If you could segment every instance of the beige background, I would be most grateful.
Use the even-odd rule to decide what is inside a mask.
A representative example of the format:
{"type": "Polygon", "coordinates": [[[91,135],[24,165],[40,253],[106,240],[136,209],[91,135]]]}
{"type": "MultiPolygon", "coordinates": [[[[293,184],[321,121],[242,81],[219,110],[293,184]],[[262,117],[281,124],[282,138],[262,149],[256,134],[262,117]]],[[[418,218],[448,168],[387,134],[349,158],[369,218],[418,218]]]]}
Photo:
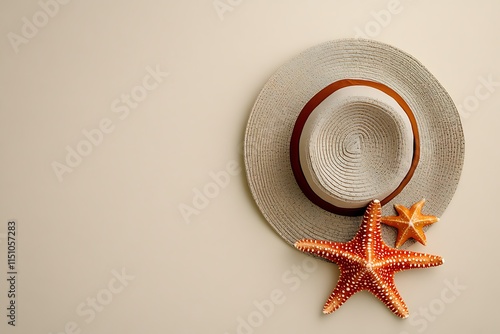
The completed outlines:
{"type": "Polygon", "coordinates": [[[0,5],[0,236],[0,332],[5,333],[310,333],[443,333],[497,333],[500,328],[496,315],[499,294],[497,248],[499,229],[497,207],[500,125],[500,46],[498,38],[500,2],[493,0],[469,1],[361,1],[221,0],[227,10],[219,16],[212,1],[73,1],[48,8],[53,17],[43,13],[39,1],[2,1],[0,5]],[[377,40],[389,43],[414,55],[438,78],[458,105],[462,105],[467,157],[458,191],[441,220],[428,233],[429,246],[414,245],[411,249],[443,255],[447,264],[437,268],[398,273],[395,281],[410,310],[412,319],[399,320],[369,293],[357,294],[332,316],[321,315],[321,307],[339,277],[336,265],[314,260],[288,246],[268,225],[253,202],[246,185],[240,150],[246,120],[260,88],[280,65],[304,49],[330,39],[355,36],[358,28],[377,40]],[[10,218],[18,222],[18,270],[17,327],[6,325],[6,224],[10,218]],[[53,167],[54,162],[65,164],[68,147],[89,153],[58,179],[53,167]],[[214,187],[211,175],[229,169],[230,184],[214,187]],[[109,132],[95,137],[95,145],[86,146],[84,132],[100,128],[109,132]],[[194,198],[199,208],[185,220],[178,208],[192,207],[194,198]],[[132,108],[120,101],[132,93],[141,100],[132,108]],[[213,196],[203,202],[194,193],[206,189],[213,196]],[[34,20],[40,25],[35,32],[23,26],[34,20]],[[148,71],[169,72],[153,79],[148,71]],[[124,270],[122,282],[114,277],[124,270]]]}

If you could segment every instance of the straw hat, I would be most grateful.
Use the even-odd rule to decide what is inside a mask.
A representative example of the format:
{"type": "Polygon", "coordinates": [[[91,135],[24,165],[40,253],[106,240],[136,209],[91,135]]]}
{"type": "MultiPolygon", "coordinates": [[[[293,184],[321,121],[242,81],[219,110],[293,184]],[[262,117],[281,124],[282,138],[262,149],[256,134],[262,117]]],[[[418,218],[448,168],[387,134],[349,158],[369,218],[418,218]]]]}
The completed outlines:
{"type": "MultiPolygon", "coordinates": [[[[426,198],[426,211],[438,217],[442,214],[453,196],[459,180],[464,158],[464,138],[458,112],[450,96],[426,68],[410,55],[389,45],[370,40],[358,39],[343,39],[320,44],[305,51],[283,65],[265,84],[256,101],[248,121],[244,143],[246,171],[251,192],[264,217],[290,245],[301,238],[324,239],[342,242],[350,240],[356,232],[366,205],[374,198],[383,202],[383,215],[395,215],[393,204],[409,205],[426,198]]],[[[394,242],[395,232],[384,226],[384,238],[390,245],[394,242]]]]}

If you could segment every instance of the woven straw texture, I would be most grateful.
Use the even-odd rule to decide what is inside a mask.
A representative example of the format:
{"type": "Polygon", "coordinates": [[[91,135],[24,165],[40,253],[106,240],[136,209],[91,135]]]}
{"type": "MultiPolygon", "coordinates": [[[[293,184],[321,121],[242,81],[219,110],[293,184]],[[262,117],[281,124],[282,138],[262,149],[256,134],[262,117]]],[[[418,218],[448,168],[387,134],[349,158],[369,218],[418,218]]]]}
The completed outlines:
{"type": "Polygon", "coordinates": [[[350,208],[365,207],[374,198],[383,199],[392,193],[403,180],[411,166],[413,154],[413,136],[410,122],[402,108],[398,113],[390,106],[379,101],[361,96],[339,101],[327,101],[338,97],[333,94],[321,104],[327,102],[325,107],[318,106],[315,111],[320,111],[319,115],[310,117],[301,138],[301,155],[304,174],[309,183],[323,199],[337,206],[350,208]]]}
{"type": "MultiPolygon", "coordinates": [[[[290,164],[289,148],[291,136],[297,117],[306,103],[319,91],[333,82],[344,79],[361,79],[381,83],[391,88],[403,98],[414,113],[420,136],[420,159],[412,178],[401,193],[383,207],[383,215],[395,215],[393,204],[409,206],[422,198],[426,199],[425,213],[440,216],[450,202],[458,184],[464,159],[464,138],[458,112],[453,102],[445,90],[425,67],[407,53],[383,43],[361,39],[343,39],[329,42],[310,48],[285,64],[270,78],[261,91],[250,114],[244,142],[246,172],[251,192],[264,217],[290,245],[302,238],[324,239],[341,242],[349,241],[355,234],[361,221],[360,217],[341,216],[327,211],[312,203],[302,192],[296,182],[290,164]]],[[[357,204],[377,197],[395,188],[408,168],[408,153],[412,148],[404,123],[390,107],[368,98],[347,101],[335,107],[331,117],[320,117],[308,135],[309,142],[305,147],[307,154],[304,164],[310,167],[315,184],[330,196],[357,204]],[[344,152],[333,156],[331,152],[344,152]]],[[[391,228],[383,225],[383,236],[388,245],[393,245],[396,235],[391,228]]]]}

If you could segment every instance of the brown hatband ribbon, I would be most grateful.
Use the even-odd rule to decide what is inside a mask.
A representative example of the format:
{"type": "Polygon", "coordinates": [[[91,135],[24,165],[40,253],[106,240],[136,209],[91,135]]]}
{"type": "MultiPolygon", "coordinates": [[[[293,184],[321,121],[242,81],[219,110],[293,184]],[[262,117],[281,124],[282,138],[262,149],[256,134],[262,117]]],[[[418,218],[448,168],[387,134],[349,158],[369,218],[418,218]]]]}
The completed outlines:
{"type": "Polygon", "coordinates": [[[411,109],[401,96],[392,89],[385,85],[380,83],[366,80],[356,79],[344,79],[335,82],[329,85],[320,91],[308,101],[300,113],[296,121],[292,134],[290,144],[290,158],[292,170],[299,187],[309,200],[323,209],[336,214],[347,216],[356,216],[361,215],[365,212],[365,207],[355,208],[344,208],[336,206],[324,200],[312,190],[305,177],[300,163],[299,144],[302,131],[308,118],[317,106],[333,93],[340,89],[351,86],[367,86],[372,87],[381,91],[392,97],[402,108],[405,112],[411,124],[413,134],[414,142],[412,163],[408,172],[400,184],[394,191],[381,201],[382,206],[387,203],[400,193],[411,179],[418,164],[420,153],[420,142],[418,129],[415,117],[411,109]]]}

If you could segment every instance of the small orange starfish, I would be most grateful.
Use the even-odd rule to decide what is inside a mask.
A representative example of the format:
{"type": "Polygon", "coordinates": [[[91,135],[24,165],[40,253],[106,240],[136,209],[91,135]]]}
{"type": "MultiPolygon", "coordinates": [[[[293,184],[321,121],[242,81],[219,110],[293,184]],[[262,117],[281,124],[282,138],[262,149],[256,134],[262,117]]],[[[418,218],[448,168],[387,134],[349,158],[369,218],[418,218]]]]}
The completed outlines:
{"type": "Polygon", "coordinates": [[[338,265],[340,270],[340,276],[337,284],[324,306],[323,313],[327,314],[335,311],[351,296],[361,290],[368,290],[380,300],[396,315],[402,318],[408,317],[408,310],[394,283],[394,274],[400,271],[418,268],[426,268],[441,265],[444,260],[439,256],[397,249],[387,246],[381,237],[381,205],[378,200],[374,200],[367,207],[361,226],[353,239],[346,243],[333,242],[323,240],[303,239],[296,242],[295,247],[300,250],[323,258],[338,265]]]}
{"type": "Polygon", "coordinates": [[[412,205],[410,209],[407,208],[401,205],[395,205],[395,208],[399,215],[397,216],[388,216],[380,218],[383,224],[398,228],[398,234],[395,246],[397,248],[404,244],[409,238],[413,238],[422,244],[426,246],[426,237],[423,228],[440,220],[436,216],[428,215],[423,215],[421,212],[423,206],[425,202],[425,198],[412,205]]]}

